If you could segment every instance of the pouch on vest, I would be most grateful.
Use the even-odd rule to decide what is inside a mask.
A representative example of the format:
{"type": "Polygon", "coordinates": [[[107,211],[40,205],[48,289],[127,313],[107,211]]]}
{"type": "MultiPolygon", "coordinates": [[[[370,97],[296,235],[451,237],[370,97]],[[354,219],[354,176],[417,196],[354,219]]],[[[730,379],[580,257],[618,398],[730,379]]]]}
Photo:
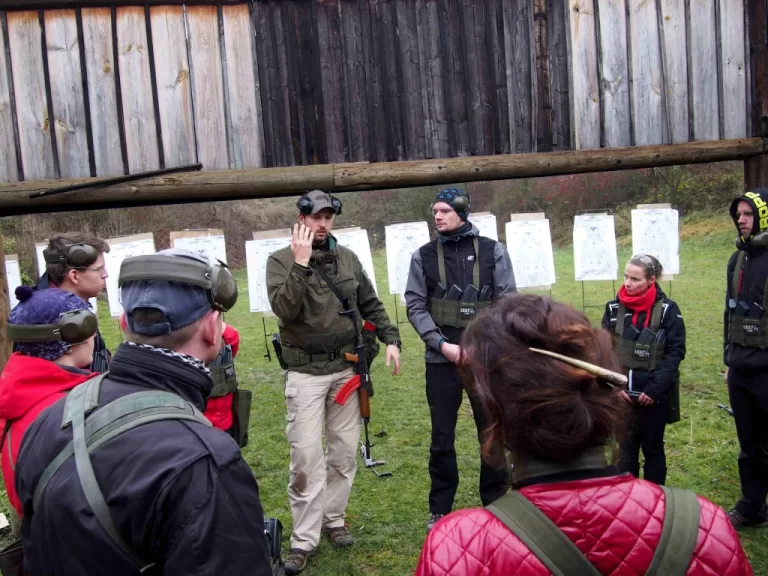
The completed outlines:
{"type": "Polygon", "coordinates": [[[237,381],[233,354],[231,345],[223,345],[218,356],[210,366],[211,375],[214,385],[210,395],[211,398],[222,397],[237,390],[237,381]]]}
{"type": "Polygon", "coordinates": [[[739,301],[740,277],[744,269],[744,261],[747,254],[743,251],[739,251],[733,273],[730,280],[731,284],[731,298],[729,302],[729,315],[728,338],[729,342],[746,347],[763,349],[768,348],[768,315],[765,314],[765,310],[768,305],[768,279],[765,285],[762,305],[756,302],[750,303],[739,301]]]}
{"type": "Polygon", "coordinates": [[[233,396],[233,403],[232,407],[233,413],[233,426],[231,432],[232,436],[241,448],[246,446],[248,442],[248,429],[250,418],[252,402],[252,391],[243,389],[236,389],[233,396]]]}
{"type": "Polygon", "coordinates": [[[664,343],[659,336],[664,336],[660,330],[662,315],[662,300],[657,300],[651,311],[651,317],[648,328],[643,329],[638,335],[635,328],[636,339],[629,339],[624,337],[624,321],[627,311],[623,304],[619,305],[617,313],[615,331],[617,356],[622,364],[626,369],[635,369],[653,371],[659,367],[664,356],[664,343]]]}
{"type": "MultiPolygon", "coordinates": [[[[490,302],[457,300],[432,297],[430,301],[430,315],[437,326],[446,326],[458,328],[465,328],[476,315],[478,311],[490,305],[490,302]]],[[[438,238],[437,245],[438,268],[440,283],[447,287],[443,244],[438,238]]],[[[475,260],[473,266],[473,286],[479,286],[480,282],[479,241],[477,237],[473,237],[473,246],[475,254],[475,260]]]]}

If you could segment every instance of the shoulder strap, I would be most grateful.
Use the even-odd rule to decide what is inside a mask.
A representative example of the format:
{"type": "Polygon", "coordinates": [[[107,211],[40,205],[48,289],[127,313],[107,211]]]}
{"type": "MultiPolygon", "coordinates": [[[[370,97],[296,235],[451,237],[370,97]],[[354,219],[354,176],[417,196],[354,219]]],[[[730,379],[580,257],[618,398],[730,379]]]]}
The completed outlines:
{"type": "Polygon", "coordinates": [[[479,278],[480,272],[480,261],[479,240],[477,236],[473,236],[473,246],[475,254],[475,260],[473,268],[473,284],[476,288],[480,289],[480,282],[479,278]]]}
{"type": "MultiPolygon", "coordinates": [[[[347,297],[344,296],[334,282],[330,278],[324,270],[322,266],[313,266],[310,262],[310,267],[317,273],[328,286],[331,291],[341,303],[346,313],[350,311],[349,301],[347,297]]],[[[353,322],[356,334],[360,334],[360,330],[356,312],[350,316],[353,322]]]]}
{"type": "Polygon", "coordinates": [[[661,325],[663,308],[662,305],[663,301],[664,300],[660,299],[655,302],[651,312],[651,318],[649,323],[651,331],[657,332],[661,325]]]}
{"type": "Polygon", "coordinates": [[[665,512],[662,533],[651,563],[646,573],[649,576],[685,576],[696,546],[699,531],[700,509],[698,499],[695,493],[689,490],[661,486],[665,496],[665,512]]]}
{"type": "Polygon", "coordinates": [[[162,420],[193,420],[208,426],[210,422],[192,405],[173,393],[157,391],[139,392],[119,398],[94,413],[85,421],[85,408],[91,398],[92,390],[84,389],[68,396],[65,420],[69,417],[73,430],[73,439],[45,469],[34,490],[33,503],[33,514],[46,487],[59,468],[74,454],[77,473],[88,503],[99,522],[112,539],[144,574],[155,566],[143,559],[126,543],[113,523],[109,508],[94,473],[89,453],[114,438],[129,430],[150,422],[162,420]]]}
{"type": "Polygon", "coordinates": [[[615,329],[615,333],[619,338],[623,337],[624,327],[625,321],[626,309],[624,305],[619,302],[616,319],[615,329]]]}
{"type": "Polygon", "coordinates": [[[438,266],[439,280],[443,285],[447,286],[446,281],[445,263],[443,242],[442,242],[439,237],[436,241],[437,252],[438,266]]]}
{"type": "Polygon", "coordinates": [[[739,284],[739,278],[744,266],[744,260],[747,253],[743,250],[739,250],[738,253],[737,258],[732,276],[730,280],[731,282],[731,298],[738,300],[739,284]]]}
{"type": "Polygon", "coordinates": [[[567,536],[543,513],[518,491],[512,490],[485,508],[512,531],[551,572],[555,576],[571,576],[577,574],[581,576],[601,576],[599,572],[567,536]]]}

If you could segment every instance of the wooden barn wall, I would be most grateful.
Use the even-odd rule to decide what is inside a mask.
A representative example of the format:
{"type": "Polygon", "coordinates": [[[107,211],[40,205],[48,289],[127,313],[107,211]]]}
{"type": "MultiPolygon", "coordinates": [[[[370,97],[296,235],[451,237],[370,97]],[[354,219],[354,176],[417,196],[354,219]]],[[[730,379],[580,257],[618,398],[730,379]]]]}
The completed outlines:
{"type": "Polygon", "coordinates": [[[0,181],[116,175],[198,163],[211,170],[343,162],[399,160],[651,144],[740,137],[749,133],[744,0],[260,0],[231,5],[122,6],[0,13],[0,181]]]}

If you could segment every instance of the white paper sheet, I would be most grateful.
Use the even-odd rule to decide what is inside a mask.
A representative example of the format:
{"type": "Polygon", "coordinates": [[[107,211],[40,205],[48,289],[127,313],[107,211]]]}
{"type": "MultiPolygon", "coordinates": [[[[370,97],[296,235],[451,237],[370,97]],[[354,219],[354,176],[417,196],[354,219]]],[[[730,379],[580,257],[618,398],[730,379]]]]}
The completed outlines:
{"type": "Polygon", "coordinates": [[[266,267],[269,256],[276,251],[290,245],[291,236],[276,238],[266,238],[248,241],[245,243],[248,281],[249,302],[250,312],[271,312],[271,307],[268,298],[266,282],[266,267]]]}
{"type": "Polygon", "coordinates": [[[633,254],[648,254],[657,258],[663,266],[663,275],[676,275],[680,273],[679,244],[678,211],[673,209],[637,209],[631,211],[633,254]]]}
{"type": "Polygon", "coordinates": [[[618,261],[614,222],[614,216],[606,214],[585,214],[575,216],[573,235],[574,263],[576,281],[603,280],[616,280],[618,272],[618,261]]]}
{"type": "Polygon", "coordinates": [[[505,230],[507,247],[513,266],[516,286],[520,288],[550,286],[555,284],[556,279],[550,229],[549,220],[545,219],[514,221],[506,223],[505,230]]]}
{"type": "Polygon", "coordinates": [[[156,252],[152,233],[147,234],[116,238],[108,240],[110,247],[110,252],[104,254],[107,271],[109,275],[106,281],[107,287],[107,295],[111,316],[115,317],[120,315],[123,311],[119,298],[118,280],[121,265],[124,259],[135,256],[152,254],[156,252]]]}
{"type": "Polygon", "coordinates": [[[378,295],[375,273],[367,230],[343,230],[339,232],[332,232],[333,236],[335,237],[340,245],[348,248],[356,254],[375,289],[378,295]]]}
{"type": "Polygon", "coordinates": [[[404,295],[410,268],[411,257],[414,251],[430,241],[428,225],[425,221],[408,223],[394,224],[385,227],[385,239],[389,286],[390,294],[401,294],[401,302],[404,302],[404,295]]]}

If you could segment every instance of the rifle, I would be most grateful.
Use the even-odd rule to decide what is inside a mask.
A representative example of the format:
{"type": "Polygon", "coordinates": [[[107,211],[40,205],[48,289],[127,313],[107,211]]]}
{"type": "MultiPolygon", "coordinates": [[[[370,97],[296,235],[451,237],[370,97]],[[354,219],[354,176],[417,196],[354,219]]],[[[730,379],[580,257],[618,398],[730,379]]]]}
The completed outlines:
{"type": "Polygon", "coordinates": [[[355,354],[345,353],[345,360],[355,364],[355,376],[346,383],[339,391],[334,400],[338,404],[343,405],[351,392],[356,389],[358,390],[360,410],[364,426],[365,442],[361,444],[361,452],[365,466],[373,470],[377,477],[392,476],[392,472],[384,472],[380,473],[374,468],[387,462],[383,460],[374,460],[371,455],[371,444],[369,439],[370,405],[370,398],[374,393],[367,360],[362,330],[358,319],[357,310],[350,306],[348,298],[342,295],[340,291],[327,275],[321,266],[312,266],[341,303],[343,310],[338,314],[348,317],[353,323],[355,331],[355,354]]]}

